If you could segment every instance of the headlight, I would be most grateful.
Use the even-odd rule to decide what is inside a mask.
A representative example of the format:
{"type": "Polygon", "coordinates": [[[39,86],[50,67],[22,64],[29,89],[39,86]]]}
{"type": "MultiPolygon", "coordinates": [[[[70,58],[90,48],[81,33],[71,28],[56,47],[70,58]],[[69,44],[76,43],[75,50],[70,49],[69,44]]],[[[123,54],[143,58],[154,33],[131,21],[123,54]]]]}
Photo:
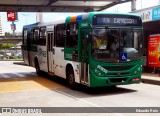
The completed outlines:
{"type": "Polygon", "coordinates": [[[137,74],[137,71],[134,71],[134,74],[137,74]]]}
{"type": "Polygon", "coordinates": [[[139,67],[138,70],[139,71],[142,69],[139,67]]]}

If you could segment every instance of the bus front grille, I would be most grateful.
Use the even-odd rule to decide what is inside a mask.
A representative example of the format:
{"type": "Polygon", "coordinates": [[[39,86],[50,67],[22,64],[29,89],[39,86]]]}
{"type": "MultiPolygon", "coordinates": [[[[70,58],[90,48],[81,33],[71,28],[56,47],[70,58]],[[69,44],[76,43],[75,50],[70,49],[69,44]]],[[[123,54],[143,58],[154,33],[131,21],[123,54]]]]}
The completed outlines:
{"type": "Polygon", "coordinates": [[[109,71],[118,71],[129,70],[134,67],[134,65],[130,65],[128,66],[106,66],[102,67],[109,71]]]}
{"type": "Polygon", "coordinates": [[[130,75],[130,72],[109,72],[108,71],[107,76],[111,76],[118,77],[130,75]]]}
{"type": "Polygon", "coordinates": [[[124,82],[128,79],[126,78],[111,78],[109,79],[111,83],[119,83],[124,82]]]}

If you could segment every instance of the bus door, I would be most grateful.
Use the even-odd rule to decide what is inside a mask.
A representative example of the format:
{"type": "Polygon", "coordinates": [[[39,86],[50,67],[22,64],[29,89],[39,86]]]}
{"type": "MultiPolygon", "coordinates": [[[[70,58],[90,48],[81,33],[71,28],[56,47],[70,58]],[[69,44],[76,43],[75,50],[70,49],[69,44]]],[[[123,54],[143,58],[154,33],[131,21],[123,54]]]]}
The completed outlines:
{"type": "Polygon", "coordinates": [[[54,67],[53,69],[54,63],[53,54],[52,50],[53,44],[53,31],[49,31],[51,32],[47,32],[47,58],[48,68],[48,72],[52,74],[54,73],[54,67]]]}
{"type": "Polygon", "coordinates": [[[31,65],[31,56],[30,58],[31,54],[30,56],[31,46],[31,33],[30,35],[31,31],[32,30],[28,30],[27,33],[27,53],[28,51],[27,55],[27,59],[26,57],[27,61],[27,63],[30,67],[31,65]]]}
{"type": "Polygon", "coordinates": [[[81,79],[80,80],[82,84],[88,85],[89,82],[87,81],[89,81],[88,76],[89,78],[88,73],[88,42],[87,44],[88,40],[87,41],[88,37],[89,29],[81,29],[81,79]]]}
{"type": "Polygon", "coordinates": [[[31,65],[29,63],[29,43],[30,45],[29,38],[29,34],[28,30],[23,30],[23,49],[22,53],[23,51],[23,57],[24,61],[27,65],[31,65]]]}

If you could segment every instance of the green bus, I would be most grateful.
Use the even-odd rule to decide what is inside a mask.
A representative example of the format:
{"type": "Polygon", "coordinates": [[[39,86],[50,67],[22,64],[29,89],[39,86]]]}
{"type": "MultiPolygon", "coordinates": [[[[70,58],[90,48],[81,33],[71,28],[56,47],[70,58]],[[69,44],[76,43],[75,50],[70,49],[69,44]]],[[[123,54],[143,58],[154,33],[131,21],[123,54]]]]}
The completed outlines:
{"type": "Polygon", "coordinates": [[[40,75],[42,71],[49,73],[49,74],[58,76],[66,79],[71,89],[73,89],[77,83],[91,87],[112,86],[129,84],[140,83],[141,79],[142,69],[142,59],[143,37],[143,30],[141,17],[137,15],[128,13],[118,13],[96,12],[92,12],[80,15],[68,17],[64,20],[46,23],[38,23],[27,25],[23,27],[23,55],[25,63],[36,68],[37,74],[40,75]]]}

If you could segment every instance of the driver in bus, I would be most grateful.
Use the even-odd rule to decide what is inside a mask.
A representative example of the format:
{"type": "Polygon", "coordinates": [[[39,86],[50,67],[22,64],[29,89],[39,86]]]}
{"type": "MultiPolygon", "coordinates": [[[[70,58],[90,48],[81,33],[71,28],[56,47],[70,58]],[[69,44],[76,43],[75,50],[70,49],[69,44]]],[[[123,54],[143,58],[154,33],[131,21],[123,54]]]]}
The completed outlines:
{"type": "Polygon", "coordinates": [[[118,40],[115,36],[114,41],[111,45],[110,48],[112,52],[114,52],[118,51],[119,47],[119,45],[118,40]]]}
{"type": "Polygon", "coordinates": [[[116,58],[118,54],[119,49],[119,45],[118,38],[117,39],[115,36],[114,41],[111,45],[110,48],[111,54],[111,58],[116,58]]]}

